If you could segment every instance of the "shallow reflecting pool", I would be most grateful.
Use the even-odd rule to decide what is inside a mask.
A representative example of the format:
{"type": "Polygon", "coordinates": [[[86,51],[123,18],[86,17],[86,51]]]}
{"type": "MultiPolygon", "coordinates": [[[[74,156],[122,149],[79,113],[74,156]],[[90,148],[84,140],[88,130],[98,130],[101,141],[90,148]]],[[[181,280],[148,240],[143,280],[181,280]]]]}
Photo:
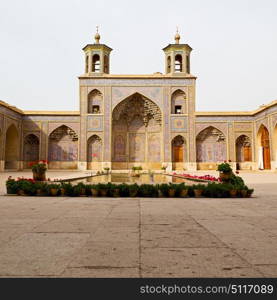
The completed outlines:
{"type": "Polygon", "coordinates": [[[136,183],[140,184],[144,183],[149,184],[166,183],[170,182],[179,183],[184,182],[188,184],[192,184],[193,182],[186,179],[173,177],[169,175],[161,174],[152,174],[154,175],[146,174],[141,174],[138,176],[132,176],[128,173],[111,173],[113,174],[99,175],[93,176],[82,179],[79,179],[71,181],[73,183],[77,183],[81,182],[86,183],[105,183],[109,182],[114,183],[136,183]]]}

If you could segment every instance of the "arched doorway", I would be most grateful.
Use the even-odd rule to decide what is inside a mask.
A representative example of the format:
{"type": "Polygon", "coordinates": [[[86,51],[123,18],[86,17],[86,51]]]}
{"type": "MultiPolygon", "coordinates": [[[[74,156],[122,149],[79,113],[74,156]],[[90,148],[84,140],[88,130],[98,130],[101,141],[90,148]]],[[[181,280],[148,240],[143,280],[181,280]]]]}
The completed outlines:
{"type": "Polygon", "coordinates": [[[139,165],[144,168],[155,169],[161,169],[161,137],[161,117],[162,119],[160,108],[152,101],[139,93],[135,93],[121,102],[114,108],[112,116],[112,169],[129,169],[135,165],[139,165]]]}
{"type": "Polygon", "coordinates": [[[200,132],[197,136],[196,140],[196,144],[197,158],[198,168],[203,169],[216,169],[216,163],[225,161],[227,158],[227,154],[226,139],[223,133],[219,130],[213,126],[209,126],[200,132]]]}
{"type": "Polygon", "coordinates": [[[76,169],[78,166],[78,137],[74,130],[65,125],[62,125],[54,130],[49,136],[48,158],[49,162],[49,168],[58,169],[76,169]]]}
{"type": "Polygon", "coordinates": [[[252,161],[252,150],[251,141],[249,137],[245,135],[240,135],[236,140],[236,160],[238,169],[243,169],[243,163],[252,161]]]}
{"type": "Polygon", "coordinates": [[[97,135],[93,135],[88,139],[87,146],[87,169],[92,170],[102,170],[101,161],[102,163],[102,142],[101,138],[97,135]]]}
{"type": "Polygon", "coordinates": [[[271,161],[270,148],[269,133],[267,129],[264,125],[262,125],[259,130],[258,133],[258,146],[259,144],[258,153],[258,168],[261,169],[271,169],[271,161]]]}
{"type": "Polygon", "coordinates": [[[173,165],[172,166],[173,170],[183,170],[184,166],[185,156],[185,141],[183,137],[179,135],[172,140],[172,161],[173,165]]]}
{"type": "Polygon", "coordinates": [[[20,151],[19,142],[19,137],[18,132],[14,124],[12,124],[8,129],[6,133],[5,155],[5,169],[18,169],[19,167],[18,162],[19,164],[19,149],[20,151]]]}
{"type": "Polygon", "coordinates": [[[35,162],[39,160],[39,139],[36,135],[32,134],[28,134],[24,139],[23,158],[24,163],[23,167],[26,168],[30,168],[30,164],[31,162],[35,162]]]}

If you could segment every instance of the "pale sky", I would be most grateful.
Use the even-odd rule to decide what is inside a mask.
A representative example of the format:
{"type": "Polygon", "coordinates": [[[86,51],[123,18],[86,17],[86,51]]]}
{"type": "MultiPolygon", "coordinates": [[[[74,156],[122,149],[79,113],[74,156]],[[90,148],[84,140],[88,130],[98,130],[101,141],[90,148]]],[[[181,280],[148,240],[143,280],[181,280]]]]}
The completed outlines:
{"type": "Polygon", "coordinates": [[[191,73],[198,77],[196,85],[196,107],[197,111],[220,110],[252,110],[277,99],[277,0],[271,0],[170,0],[165,1],[145,0],[134,1],[130,0],[102,1],[86,0],[8,0],[0,0],[0,99],[22,109],[31,110],[79,110],[78,76],[84,73],[84,57],[82,49],[87,43],[92,43],[96,25],[100,26],[101,41],[114,49],[111,56],[111,74],[151,74],[155,72],[164,72],[164,54],[161,49],[173,41],[177,25],[181,35],[181,43],[188,43],[193,49],[191,56],[191,73]]]}

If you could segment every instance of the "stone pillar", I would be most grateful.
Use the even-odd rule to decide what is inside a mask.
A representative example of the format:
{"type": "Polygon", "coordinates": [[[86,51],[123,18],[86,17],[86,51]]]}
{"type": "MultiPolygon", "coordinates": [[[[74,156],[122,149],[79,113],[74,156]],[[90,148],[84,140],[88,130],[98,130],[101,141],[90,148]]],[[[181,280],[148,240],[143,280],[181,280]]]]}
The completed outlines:
{"type": "Polygon", "coordinates": [[[41,122],[40,142],[40,150],[39,159],[42,160],[48,160],[48,122],[46,121],[42,121],[44,122],[41,122]]]}
{"type": "Polygon", "coordinates": [[[171,87],[167,86],[163,89],[163,139],[163,143],[164,147],[163,152],[164,153],[163,162],[168,165],[167,170],[168,171],[172,170],[172,164],[170,155],[171,153],[170,129],[170,88],[171,87]]]}
{"type": "Polygon", "coordinates": [[[188,148],[189,154],[189,161],[187,165],[188,169],[192,171],[197,169],[196,158],[196,147],[195,126],[195,80],[193,84],[194,85],[188,86],[188,93],[187,97],[188,105],[188,142],[189,150],[188,148]]]}
{"type": "Polygon", "coordinates": [[[0,171],[4,171],[5,169],[5,155],[6,139],[6,132],[7,128],[6,119],[4,115],[3,118],[3,124],[1,140],[0,155],[0,171]]]}
{"type": "Polygon", "coordinates": [[[228,148],[227,159],[227,160],[231,160],[232,164],[231,164],[234,170],[236,167],[236,162],[235,145],[235,140],[234,131],[234,127],[232,122],[229,122],[228,125],[228,130],[227,132],[228,136],[226,137],[227,141],[228,148]]]}
{"type": "Polygon", "coordinates": [[[4,121],[3,123],[3,127],[1,128],[0,137],[0,172],[3,171],[4,171],[5,155],[5,134],[4,121]]]}
{"type": "Polygon", "coordinates": [[[87,87],[80,86],[80,133],[78,139],[79,150],[78,169],[82,170],[86,170],[87,168],[87,87]]]}
{"type": "Polygon", "coordinates": [[[111,102],[112,96],[111,91],[111,87],[107,86],[105,86],[104,91],[104,130],[104,148],[103,146],[104,152],[104,156],[103,167],[108,167],[111,169],[111,160],[112,137],[111,133],[112,129],[112,111],[111,102]]]}
{"type": "Polygon", "coordinates": [[[18,124],[19,143],[19,157],[18,166],[18,170],[23,170],[23,149],[24,145],[23,130],[22,122],[21,120],[18,124]]]}

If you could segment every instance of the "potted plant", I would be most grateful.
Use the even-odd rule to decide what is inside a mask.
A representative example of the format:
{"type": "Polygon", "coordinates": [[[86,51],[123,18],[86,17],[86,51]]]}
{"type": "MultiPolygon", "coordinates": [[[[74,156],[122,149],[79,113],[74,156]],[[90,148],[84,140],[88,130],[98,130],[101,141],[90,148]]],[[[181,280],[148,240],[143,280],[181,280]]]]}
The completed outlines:
{"type": "Polygon", "coordinates": [[[95,185],[91,185],[91,193],[93,197],[97,197],[99,193],[99,185],[97,184],[93,184],[95,185]]]}
{"type": "Polygon", "coordinates": [[[159,197],[166,197],[168,196],[169,186],[167,183],[161,183],[163,184],[157,185],[158,193],[159,197]]]}
{"type": "Polygon", "coordinates": [[[168,192],[169,197],[174,197],[178,188],[178,185],[176,184],[169,183],[169,187],[168,192]]]}
{"type": "Polygon", "coordinates": [[[52,196],[57,196],[60,186],[59,184],[49,184],[48,187],[49,194],[52,196]]]}
{"type": "Polygon", "coordinates": [[[135,177],[139,177],[140,176],[140,172],[142,169],[142,167],[140,166],[134,166],[133,165],[132,170],[131,176],[135,177]]]}
{"type": "Polygon", "coordinates": [[[48,192],[48,185],[47,183],[37,182],[36,185],[36,195],[39,196],[46,196],[48,192]]]}
{"type": "Polygon", "coordinates": [[[238,190],[237,186],[233,185],[230,184],[230,190],[229,188],[230,197],[233,198],[237,197],[238,191],[238,190]]]}
{"type": "Polygon", "coordinates": [[[108,193],[108,186],[106,184],[100,183],[99,184],[99,190],[100,194],[102,197],[106,197],[108,193]]]}
{"type": "Polygon", "coordinates": [[[166,165],[162,165],[161,170],[163,170],[164,174],[166,172],[167,166],[166,165]]]}
{"type": "Polygon", "coordinates": [[[232,169],[230,164],[226,162],[219,164],[217,168],[217,171],[219,171],[219,176],[221,180],[222,181],[224,182],[229,181],[232,174],[232,169]]]}
{"type": "Polygon", "coordinates": [[[9,176],[6,182],[7,195],[8,194],[17,194],[18,186],[18,182],[10,176],[9,176]]]}
{"type": "Polygon", "coordinates": [[[247,189],[247,196],[248,198],[251,197],[254,191],[254,189],[247,189]]]}
{"type": "Polygon", "coordinates": [[[46,174],[47,166],[47,162],[46,160],[42,160],[35,163],[31,163],[30,165],[33,173],[33,179],[37,181],[46,181],[46,174]]]}
{"type": "Polygon", "coordinates": [[[196,184],[198,185],[193,185],[193,189],[195,197],[197,198],[201,197],[203,192],[205,189],[205,185],[201,184],[196,184]]]}
{"type": "Polygon", "coordinates": [[[109,167],[105,167],[104,169],[106,174],[110,174],[109,173],[110,168],[109,167]]]}
{"type": "Polygon", "coordinates": [[[180,184],[178,190],[179,188],[179,196],[183,198],[187,197],[188,195],[188,186],[187,186],[183,183],[180,184]]]}
{"type": "Polygon", "coordinates": [[[21,196],[24,196],[30,194],[31,189],[32,181],[27,179],[22,179],[18,180],[18,185],[17,194],[21,196]]]}
{"type": "Polygon", "coordinates": [[[245,185],[241,190],[240,193],[241,191],[241,196],[244,198],[246,198],[248,193],[248,189],[245,185]]]}
{"type": "Polygon", "coordinates": [[[123,197],[128,197],[129,195],[129,185],[125,184],[127,183],[123,183],[119,185],[120,192],[120,196],[123,197]]]}
{"type": "Polygon", "coordinates": [[[114,184],[113,183],[110,187],[110,194],[114,197],[119,197],[120,195],[120,190],[118,185],[114,184]]]}
{"type": "Polygon", "coordinates": [[[83,182],[79,182],[81,183],[78,183],[75,187],[76,192],[78,189],[78,194],[83,197],[86,196],[86,187],[84,183],[83,182]]]}
{"type": "Polygon", "coordinates": [[[143,197],[155,197],[157,194],[156,186],[155,186],[151,184],[141,184],[139,187],[139,194],[143,197]]]}
{"type": "Polygon", "coordinates": [[[129,196],[132,197],[136,197],[138,193],[139,187],[136,183],[134,184],[129,185],[129,196]]]}

